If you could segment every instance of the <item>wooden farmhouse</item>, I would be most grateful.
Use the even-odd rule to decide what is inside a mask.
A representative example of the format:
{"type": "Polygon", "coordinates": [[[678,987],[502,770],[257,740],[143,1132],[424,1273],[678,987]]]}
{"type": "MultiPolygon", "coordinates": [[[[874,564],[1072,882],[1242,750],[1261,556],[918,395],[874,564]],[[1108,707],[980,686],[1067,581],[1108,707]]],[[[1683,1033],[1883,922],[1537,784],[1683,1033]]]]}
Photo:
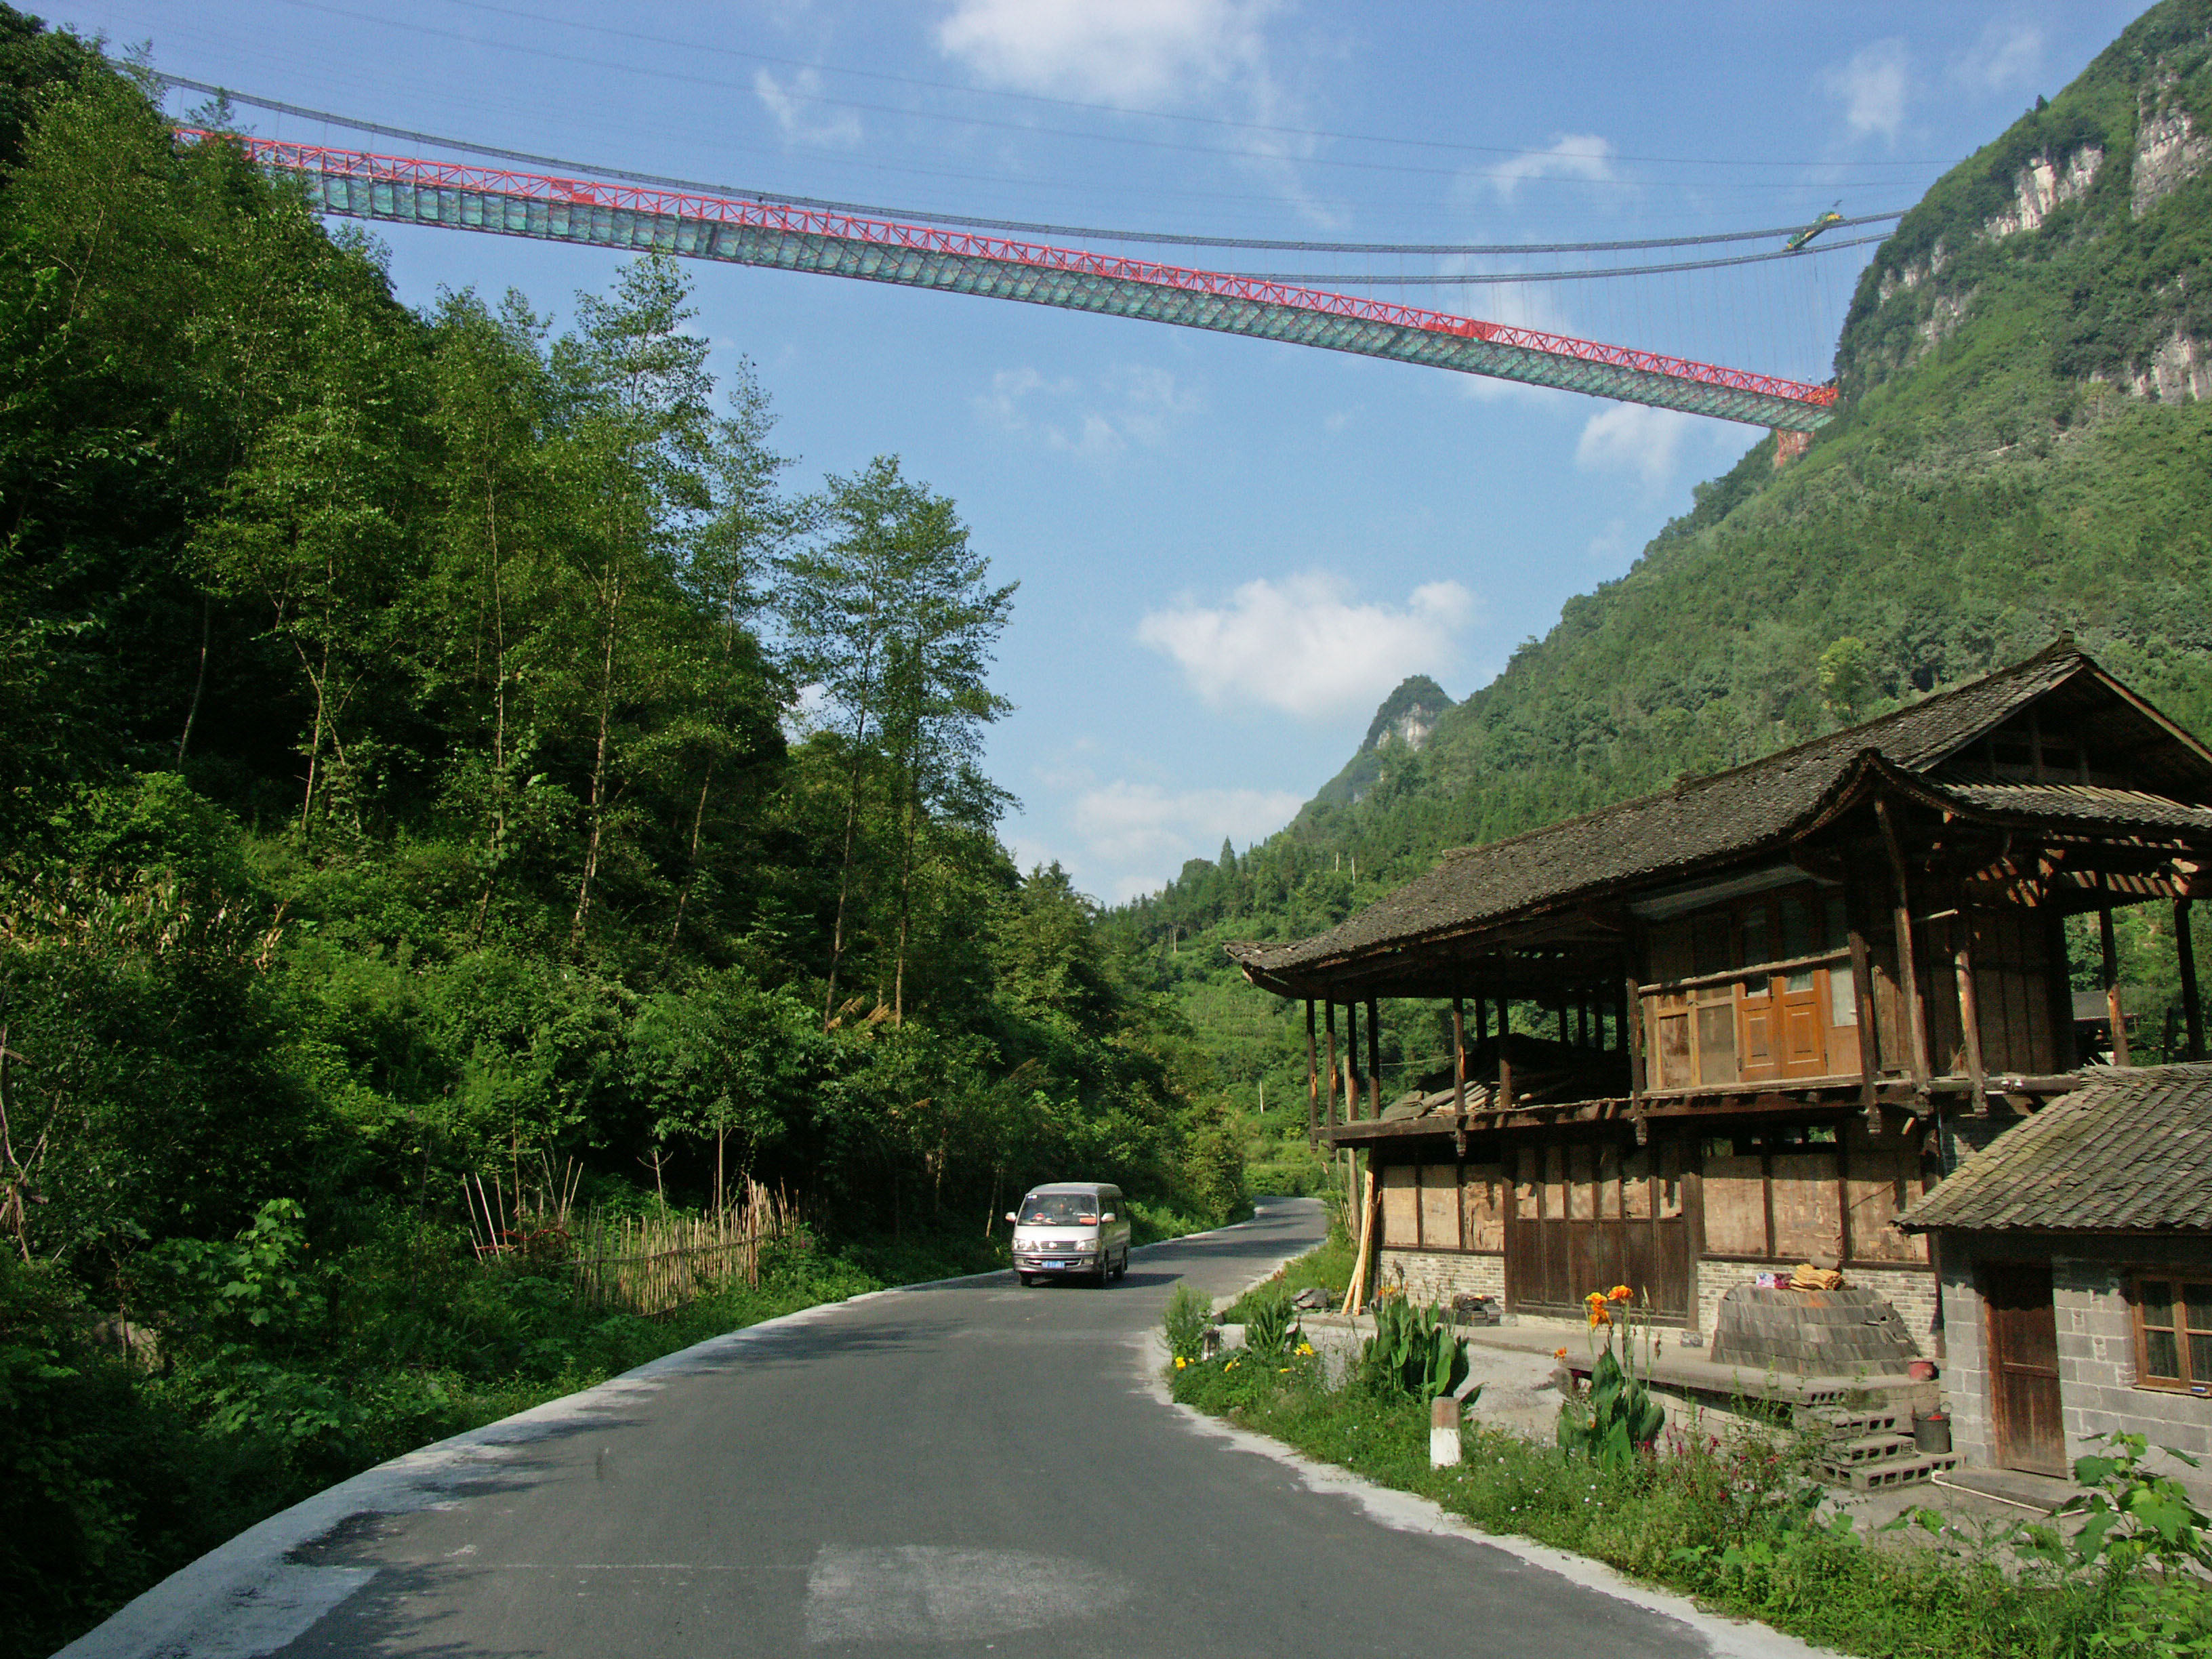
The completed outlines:
{"type": "MultiPolygon", "coordinates": [[[[2178,944],[2189,1057],[2203,1057],[2202,1020],[2185,918],[2212,858],[2212,752],[2064,640],[2021,664],[1886,716],[1744,766],[1495,844],[1445,854],[1432,870],[1318,937],[1229,947],[1252,985],[1306,1005],[1315,1132],[1368,1155],[1372,1279],[1425,1298],[1482,1292],[1514,1314],[1576,1316],[1585,1292],[1627,1282],[1692,1345],[1713,1330],[1721,1297],[1759,1274],[1812,1261],[1890,1302],[1921,1352],[1939,1352],[1945,1316],[1927,1234],[1896,1224],[1961,1158],[2080,1085],[2065,919],[2089,912],[2102,919],[2101,984],[2118,1012],[2110,915],[2118,906],[2166,906],[2178,944]],[[1374,1034],[1381,999],[1448,1001],[1455,1042],[1448,1084],[1383,1108],[1374,1034]]],[[[2128,1062],[2125,1021],[2112,1019],[2119,1064],[2128,1062]]]]}

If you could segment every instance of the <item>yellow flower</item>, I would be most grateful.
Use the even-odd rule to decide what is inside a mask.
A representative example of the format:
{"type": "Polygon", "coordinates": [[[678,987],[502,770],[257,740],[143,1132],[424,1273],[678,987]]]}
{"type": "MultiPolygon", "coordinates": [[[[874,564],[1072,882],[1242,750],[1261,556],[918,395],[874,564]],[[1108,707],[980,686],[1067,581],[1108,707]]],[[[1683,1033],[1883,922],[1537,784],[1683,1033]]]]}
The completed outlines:
{"type": "Polygon", "coordinates": [[[1632,1291],[1627,1285],[1618,1285],[1609,1292],[1607,1300],[1616,1303],[1626,1303],[1632,1298],[1632,1291]]]}
{"type": "Polygon", "coordinates": [[[1186,1368],[1188,1362],[1185,1358],[1178,1356],[1175,1360],[1175,1368],[1179,1370],[1186,1368]]]}
{"type": "Polygon", "coordinates": [[[1586,1295],[1584,1299],[1587,1306],[1594,1308],[1602,1305],[1607,1300],[1605,1292],[1594,1291],[1586,1295]]]}

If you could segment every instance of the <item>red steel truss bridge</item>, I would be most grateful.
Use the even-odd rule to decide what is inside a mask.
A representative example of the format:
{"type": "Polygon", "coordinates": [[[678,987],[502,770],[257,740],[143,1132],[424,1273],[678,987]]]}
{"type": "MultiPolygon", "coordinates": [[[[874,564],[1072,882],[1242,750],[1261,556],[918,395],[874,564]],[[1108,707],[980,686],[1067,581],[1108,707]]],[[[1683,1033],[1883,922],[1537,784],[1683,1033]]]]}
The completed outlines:
{"type": "Polygon", "coordinates": [[[1741,422],[1788,432],[1811,432],[1832,418],[1835,388],[1249,276],[1214,272],[812,208],[336,149],[179,127],[179,138],[236,143],[260,167],[302,179],[311,204],[323,213],[365,220],[435,226],[876,281],[1144,319],[1400,361],[1741,422]]]}

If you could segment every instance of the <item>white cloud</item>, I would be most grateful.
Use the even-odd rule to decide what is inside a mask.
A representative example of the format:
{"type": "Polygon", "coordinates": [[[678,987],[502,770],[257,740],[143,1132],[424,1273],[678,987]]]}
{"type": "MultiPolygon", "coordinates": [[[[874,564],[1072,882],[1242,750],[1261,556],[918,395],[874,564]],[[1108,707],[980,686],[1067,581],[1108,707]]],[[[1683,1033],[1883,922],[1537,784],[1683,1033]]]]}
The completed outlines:
{"type": "Polygon", "coordinates": [[[787,86],[764,69],[756,72],[753,84],[756,96],[775,120],[785,138],[794,142],[850,147],[858,143],[863,134],[858,114],[849,110],[836,110],[816,102],[821,92],[819,76],[812,70],[800,70],[787,86]]]}
{"type": "Polygon", "coordinates": [[[1403,607],[1352,601],[1347,582],[1317,571],[1273,581],[1259,579],[1237,587],[1227,605],[1205,606],[1186,599],[1172,608],[1150,612],[1139,623],[1137,640],[1176,661],[1194,689],[1212,705],[1255,702],[1299,717],[1317,716],[1371,705],[1411,672],[1438,672],[1455,654],[1455,638],[1477,610],[1474,594],[1455,581],[1439,581],[1416,587],[1403,607]]]}
{"type": "Polygon", "coordinates": [[[1701,426],[1701,417],[1642,404],[1614,404],[1589,416],[1577,445],[1577,466],[1587,471],[1628,471],[1637,474],[1648,487],[1659,488],[1672,477],[1684,438],[1701,426]]]}
{"type": "Polygon", "coordinates": [[[2013,88],[2032,84],[2042,69],[2044,41],[2041,27],[2031,23],[2008,23],[1994,19],[1985,26],[1976,46],[1960,57],[1951,67],[1954,79],[1978,91],[1994,95],[2013,88]]]}
{"type": "Polygon", "coordinates": [[[935,36],[939,49],[992,83],[1034,93],[1075,96],[1131,106],[1186,101],[1236,79],[1263,73],[1266,45],[1261,25],[1277,7],[1273,0],[957,0],[935,36]]]}
{"type": "Polygon", "coordinates": [[[1084,789],[1074,799],[1070,814],[1091,860],[1122,868],[1148,866],[1162,873],[1156,876],[1127,875],[1116,878],[1117,899],[1157,889],[1192,856],[1215,857],[1224,838],[1246,847],[1285,824],[1304,803],[1295,793],[1245,788],[1205,788],[1170,792],[1157,785],[1118,780],[1084,789]]]}
{"type": "Polygon", "coordinates": [[[1548,149],[1515,156],[1486,169],[1484,175],[1499,197],[1510,201],[1521,184],[1533,179],[1566,178],[1605,182],[1616,178],[1610,161],[1614,149],[1608,140],[1595,135],[1565,135],[1548,149]]]}
{"type": "Polygon", "coordinates": [[[1093,460],[1105,459],[1130,448],[1158,448],[1201,404],[1196,394],[1179,386],[1172,373],[1149,365],[1126,365],[1111,371],[1090,386],[1068,377],[1048,378],[1030,366],[995,373],[989,391],[973,400],[981,416],[1009,434],[1031,438],[1054,450],[1093,460]]]}
{"type": "Polygon", "coordinates": [[[1909,87],[1908,58],[1904,41],[1891,38],[1862,48],[1841,68],[1829,70],[1825,78],[1830,93],[1844,103],[1846,123],[1856,136],[1878,135],[1893,143],[1903,123],[1909,87]]]}

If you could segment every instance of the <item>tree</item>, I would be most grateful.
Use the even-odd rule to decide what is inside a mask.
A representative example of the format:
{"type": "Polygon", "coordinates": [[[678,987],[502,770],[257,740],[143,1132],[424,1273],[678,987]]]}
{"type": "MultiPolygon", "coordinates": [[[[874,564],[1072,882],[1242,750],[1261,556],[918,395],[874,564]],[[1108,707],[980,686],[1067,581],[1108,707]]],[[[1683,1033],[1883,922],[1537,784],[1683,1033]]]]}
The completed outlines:
{"type": "Polygon", "coordinates": [[[1863,641],[1854,636],[1844,635],[1822,651],[1816,661],[1816,676],[1821,695],[1830,712],[1844,725],[1856,724],[1870,695],[1870,652],[1863,641]]]}
{"type": "Polygon", "coordinates": [[[707,342],[685,331],[687,283],[672,258],[656,253],[624,268],[612,296],[578,295],[579,331],[557,343],[551,357],[565,427],[557,462],[575,493],[579,520],[568,565],[582,616],[568,666],[573,703],[590,727],[584,809],[586,840],[568,932],[571,953],[580,949],[616,823],[617,799],[638,763],[646,758],[645,731],[620,725],[627,705],[657,702],[684,641],[654,631],[652,623],[670,609],[684,540],[711,511],[714,498],[708,472],[714,448],[707,342]]]}
{"type": "Polygon", "coordinates": [[[827,537],[785,559],[782,608],[799,678],[820,687],[846,750],[844,812],[823,1012],[825,1028],[835,1015],[838,980],[854,922],[854,877],[868,763],[878,745],[888,746],[900,822],[902,927],[909,907],[914,835],[929,799],[951,799],[963,786],[962,764],[976,751],[979,727],[1006,708],[983,683],[990,651],[1010,607],[1012,589],[984,586],[985,561],[973,551],[950,501],[903,478],[896,458],[878,457],[858,476],[830,477],[820,513],[827,537]]]}

